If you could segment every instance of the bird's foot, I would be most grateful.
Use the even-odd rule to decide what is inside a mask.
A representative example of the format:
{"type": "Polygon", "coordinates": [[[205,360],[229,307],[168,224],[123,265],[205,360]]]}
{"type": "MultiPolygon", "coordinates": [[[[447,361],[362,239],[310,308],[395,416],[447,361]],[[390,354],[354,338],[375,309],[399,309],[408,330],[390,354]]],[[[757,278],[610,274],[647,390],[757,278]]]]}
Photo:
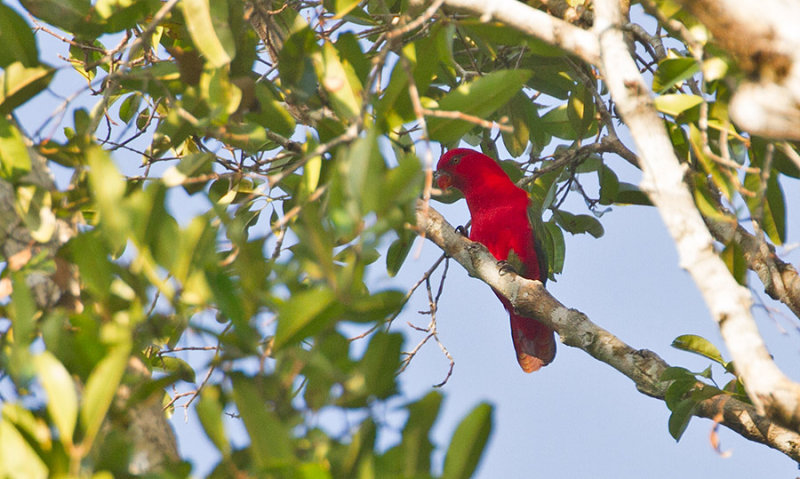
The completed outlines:
{"type": "Polygon", "coordinates": [[[461,225],[460,225],[455,228],[455,231],[463,236],[468,237],[468,232],[465,226],[461,225]]]}
{"type": "Polygon", "coordinates": [[[512,273],[519,274],[514,267],[509,262],[505,260],[502,260],[497,262],[498,268],[499,266],[499,271],[501,275],[504,275],[508,273],[512,273]]]}

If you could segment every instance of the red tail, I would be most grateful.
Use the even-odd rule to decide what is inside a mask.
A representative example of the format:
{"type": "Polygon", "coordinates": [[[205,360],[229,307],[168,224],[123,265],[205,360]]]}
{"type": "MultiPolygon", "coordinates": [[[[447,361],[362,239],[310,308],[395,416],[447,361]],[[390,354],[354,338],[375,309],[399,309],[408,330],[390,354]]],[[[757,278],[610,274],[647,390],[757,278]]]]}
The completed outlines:
{"type": "Polygon", "coordinates": [[[509,311],[512,338],[518,361],[522,369],[527,373],[533,372],[548,364],[554,359],[556,348],[553,330],[533,319],[519,316],[509,311]]]}

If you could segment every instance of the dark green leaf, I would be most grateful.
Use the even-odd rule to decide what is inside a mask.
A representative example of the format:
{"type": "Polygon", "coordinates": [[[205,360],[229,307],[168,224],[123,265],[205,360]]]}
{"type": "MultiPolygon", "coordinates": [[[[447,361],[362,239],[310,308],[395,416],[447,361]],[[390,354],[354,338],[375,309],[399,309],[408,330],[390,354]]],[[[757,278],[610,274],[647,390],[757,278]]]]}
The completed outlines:
{"type": "Polygon", "coordinates": [[[668,428],[670,433],[675,440],[679,441],[687,426],[692,416],[696,403],[697,402],[691,399],[687,399],[678,403],[670,416],[668,423],[668,428]]]}
{"type": "Polygon", "coordinates": [[[542,126],[547,132],[553,136],[567,140],[576,140],[589,137],[597,134],[597,122],[590,122],[588,129],[574,123],[570,117],[570,108],[574,107],[567,103],[552,109],[545,114],[541,119],[542,126]]]}
{"type": "Polygon", "coordinates": [[[648,206],[653,206],[647,194],[642,191],[638,186],[624,182],[620,182],[619,185],[615,201],[616,204],[624,204],[648,206]]]}
{"type": "Polygon", "coordinates": [[[233,374],[231,378],[233,382],[233,396],[245,426],[250,437],[252,456],[255,462],[262,467],[268,467],[293,461],[292,447],[288,428],[268,405],[258,385],[258,381],[240,374],[233,374]]]}
{"type": "Polygon", "coordinates": [[[700,71],[700,66],[697,61],[692,58],[684,57],[678,58],[667,58],[659,62],[658,68],[654,76],[652,88],[657,93],[663,93],[677,83],[681,82],[691,77],[700,71]]]}
{"type": "Polygon", "coordinates": [[[4,46],[0,51],[0,68],[5,68],[9,65],[17,61],[21,63],[24,67],[35,67],[38,63],[38,51],[34,34],[31,28],[20,15],[7,5],[0,4],[0,44],[4,46]]]}
{"type": "Polygon", "coordinates": [[[576,215],[560,210],[555,210],[553,216],[556,222],[565,230],[573,234],[589,233],[596,238],[601,237],[604,233],[604,229],[598,219],[590,215],[576,215]]]}
{"type": "Polygon", "coordinates": [[[48,23],[68,32],[75,33],[97,34],[100,30],[97,25],[92,25],[92,22],[86,22],[90,16],[91,4],[90,0],[21,0],[20,3],[35,16],[48,23]]]}
{"type": "Polygon", "coordinates": [[[336,298],[334,292],[322,286],[293,294],[278,310],[278,324],[275,336],[274,347],[276,351],[286,345],[292,344],[303,339],[309,335],[320,331],[328,325],[328,315],[323,314],[328,306],[334,303],[336,298]]]}
{"type": "Polygon", "coordinates": [[[374,335],[359,365],[363,370],[367,388],[370,395],[379,398],[386,398],[396,392],[396,373],[400,363],[400,353],[403,341],[403,335],[398,333],[389,333],[379,332],[374,335]]]}
{"type": "Polygon", "coordinates": [[[614,204],[617,200],[618,193],[620,189],[620,183],[618,178],[612,169],[604,164],[597,171],[598,177],[598,181],[600,185],[600,194],[599,203],[602,205],[609,205],[614,204]]]}
{"type": "Polygon", "coordinates": [[[386,266],[389,276],[394,277],[402,266],[412,247],[414,242],[410,235],[403,235],[393,242],[388,249],[386,255],[386,266]]]}
{"type": "Polygon", "coordinates": [[[737,282],[743,286],[747,286],[747,263],[741,245],[735,241],[731,241],[723,250],[720,255],[722,259],[737,282]]]}
{"type": "Polygon", "coordinates": [[[221,402],[221,391],[219,387],[215,385],[206,385],[201,391],[200,397],[197,403],[196,410],[199,419],[208,437],[216,447],[224,456],[228,456],[231,452],[231,448],[227,438],[222,419],[223,411],[223,406],[221,402]]]}
{"type": "MultiPolygon", "coordinates": [[[[526,70],[499,70],[478,78],[470,83],[464,84],[446,94],[439,102],[439,110],[452,111],[458,111],[485,119],[509,101],[520,89],[530,77],[532,73],[526,70]]],[[[450,119],[431,117],[428,121],[428,131],[431,139],[444,143],[454,142],[459,139],[476,125],[460,119],[450,119]]]]}

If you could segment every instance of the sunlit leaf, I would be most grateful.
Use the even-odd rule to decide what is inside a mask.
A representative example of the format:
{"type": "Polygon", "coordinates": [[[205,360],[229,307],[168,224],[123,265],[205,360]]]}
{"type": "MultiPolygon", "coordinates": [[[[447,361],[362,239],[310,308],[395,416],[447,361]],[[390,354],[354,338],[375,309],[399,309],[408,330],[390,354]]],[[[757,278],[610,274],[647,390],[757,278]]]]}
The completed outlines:
{"type": "Polygon", "coordinates": [[[676,116],[702,103],[704,98],[691,94],[666,94],[664,95],[655,96],[654,103],[657,110],[672,116],[676,116]]]}
{"type": "Polygon", "coordinates": [[[218,68],[230,63],[236,53],[234,39],[228,23],[228,0],[182,0],[181,4],[184,16],[193,41],[209,62],[211,67],[218,68]]]}
{"type": "Polygon", "coordinates": [[[31,170],[31,159],[21,134],[18,129],[7,120],[4,116],[0,116],[0,178],[13,182],[31,170]]]}
{"type": "Polygon", "coordinates": [[[34,357],[34,364],[41,383],[48,397],[47,406],[48,413],[59,432],[59,438],[66,448],[71,446],[78,415],[78,399],[76,390],[70,374],[61,362],[49,351],[45,351],[34,357]]]}
{"type": "Polygon", "coordinates": [[[446,455],[442,479],[468,479],[472,476],[481,458],[492,429],[492,419],[493,407],[487,403],[480,403],[468,415],[463,418],[454,432],[446,455]]]}
{"type": "Polygon", "coordinates": [[[7,115],[19,106],[31,99],[48,86],[55,72],[54,68],[43,66],[26,67],[20,62],[14,62],[7,66],[0,74],[0,114],[7,115]]]}
{"type": "Polygon", "coordinates": [[[725,366],[726,362],[719,351],[714,345],[704,338],[694,335],[681,335],[673,340],[672,345],[675,348],[691,352],[701,355],[718,363],[725,366]]]}
{"type": "Polygon", "coordinates": [[[83,392],[80,408],[80,416],[83,432],[83,444],[87,447],[91,446],[104,420],[121,380],[129,358],[130,344],[121,343],[112,347],[104,358],[99,362],[90,375],[83,392]]]}

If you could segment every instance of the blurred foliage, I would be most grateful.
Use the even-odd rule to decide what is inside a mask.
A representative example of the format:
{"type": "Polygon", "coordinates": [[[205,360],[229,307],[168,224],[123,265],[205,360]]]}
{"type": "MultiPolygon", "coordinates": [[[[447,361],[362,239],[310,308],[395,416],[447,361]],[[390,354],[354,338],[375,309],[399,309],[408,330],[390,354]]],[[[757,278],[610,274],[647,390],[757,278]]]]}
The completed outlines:
{"type": "MultiPolygon", "coordinates": [[[[368,272],[394,276],[402,266],[414,240],[414,203],[424,190],[424,174],[414,146],[425,138],[452,147],[464,141],[497,157],[497,144],[520,160],[502,162],[512,176],[526,186],[544,219],[543,240],[554,276],[562,270],[566,253],[563,233],[603,236],[602,215],[617,205],[650,205],[629,171],[637,160],[616,137],[617,119],[602,82],[590,65],[507,27],[444,11],[406,31],[398,29],[423,13],[413,1],[246,2],[239,0],[97,0],[21,0],[22,11],[1,4],[0,181],[4,267],[0,276],[0,362],[3,403],[0,425],[0,475],[11,477],[138,475],[135,459],[140,446],[127,434],[131,411],[154,400],[170,409],[194,403],[203,429],[220,455],[213,477],[431,477],[470,477],[476,468],[491,431],[491,405],[479,404],[458,425],[441,468],[431,463],[434,447],[429,438],[443,398],[437,391],[412,401],[401,398],[396,375],[404,355],[403,335],[381,327],[406,303],[405,291],[373,288],[365,280],[368,272]],[[32,119],[25,104],[58,82],[82,84],[77,95],[32,119]],[[377,410],[390,403],[408,415],[396,444],[378,449],[376,435],[387,426],[377,410]],[[235,448],[222,422],[231,413],[248,429],[249,445],[235,448]],[[350,417],[344,434],[324,429],[317,418],[324,408],[350,417]],[[37,44],[61,42],[63,64],[47,64],[37,44]],[[41,177],[54,164],[69,184],[59,188],[41,177]],[[563,206],[569,193],[584,198],[587,211],[569,212],[563,206]],[[375,331],[354,342],[343,332],[342,323],[375,331]],[[171,198],[203,205],[201,213],[180,210],[171,198]],[[73,104],[77,97],[89,98],[90,108],[73,104]],[[193,365],[184,359],[198,349],[193,365]]],[[[731,83],[742,75],[719,48],[669,34],[678,47],[665,53],[658,37],[633,37],[642,69],[652,69],[655,101],[688,172],[699,210],[711,221],[733,222],[748,216],[776,246],[786,241],[786,210],[780,177],[800,177],[797,145],[771,142],[737,131],[726,116],[731,83]]],[[[666,2],[648,7],[697,33],[703,25],[666,2]]],[[[720,246],[730,270],[744,283],[743,252],[734,243],[720,246]]],[[[186,463],[159,469],[167,476],[186,477],[186,463]]]]}

